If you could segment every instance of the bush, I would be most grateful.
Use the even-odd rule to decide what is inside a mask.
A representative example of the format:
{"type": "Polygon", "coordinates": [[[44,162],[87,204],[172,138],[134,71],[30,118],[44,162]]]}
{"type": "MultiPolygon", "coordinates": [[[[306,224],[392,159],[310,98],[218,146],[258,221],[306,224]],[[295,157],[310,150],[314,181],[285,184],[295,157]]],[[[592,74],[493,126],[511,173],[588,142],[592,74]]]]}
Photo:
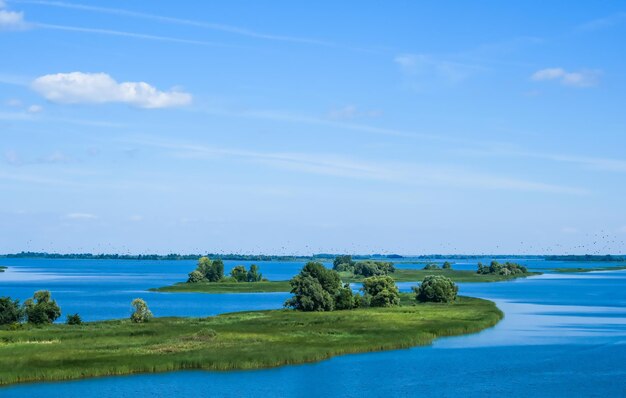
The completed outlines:
{"type": "Polygon", "coordinates": [[[246,270],[245,266],[241,265],[237,265],[231,270],[230,274],[232,278],[233,278],[238,282],[247,282],[248,276],[247,270],[246,270]]]}
{"type": "Polygon", "coordinates": [[[201,257],[198,261],[197,267],[195,271],[189,274],[189,278],[188,282],[193,283],[199,282],[205,279],[210,282],[217,282],[221,280],[224,276],[224,266],[223,261],[219,259],[212,261],[207,257],[201,257]],[[202,276],[202,279],[198,274],[194,274],[197,270],[202,276]],[[193,280],[192,282],[192,274],[194,273],[193,280]]]}
{"type": "Polygon", "coordinates": [[[450,262],[446,261],[445,261],[442,267],[444,269],[452,269],[452,264],[450,262]]]}
{"type": "Polygon", "coordinates": [[[195,270],[188,274],[188,278],[187,283],[198,283],[206,280],[205,276],[200,271],[196,270],[195,270]]]}
{"type": "Polygon", "coordinates": [[[435,263],[430,263],[425,266],[424,266],[423,270],[438,270],[440,269],[438,265],[435,263]]]}
{"type": "Polygon", "coordinates": [[[335,299],[335,309],[340,310],[349,310],[358,307],[360,303],[360,296],[357,300],[351,289],[349,284],[345,284],[342,288],[340,288],[338,293],[335,299]]]}
{"type": "Polygon", "coordinates": [[[51,295],[49,291],[45,290],[34,292],[33,298],[29,299],[24,302],[24,311],[28,323],[37,324],[48,324],[54,322],[61,314],[61,310],[55,300],[51,300],[51,295]]]}
{"type": "Polygon", "coordinates": [[[501,263],[496,261],[492,261],[488,267],[479,262],[478,264],[477,273],[480,274],[486,274],[505,275],[503,276],[511,275],[526,274],[528,271],[526,267],[518,264],[509,262],[501,263]]]}
{"type": "Polygon", "coordinates": [[[263,280],[263,277],[259,270],[258,266],[255,264],[251,264],[249,270],[247,274],[247,281],[250,282],[258,282],[263,280]]]}
{"type": "Polygon", "coordinates": [[[393,264],[389,262],[369,261],[362,261],[356,263],[353,271],[355,275],[360,275],[364,277],[369,277],[373,276],[386,275],[395,272],[395,268],[393,264]]]}
{"type": "Polygon", "coordinates": [[[332,311],[335,307],[335,298],[338,294],[341,287],[341,283],[339,275],[336,271],[327,269],[320,262],[309,262],[303,268],[300,273],[290,280],[291,292],[294,296],[286,301],[284,306],[303,311],[332,311]]]}
{"type": "Polygon", "coordinates": [[[9,297],[0,297],[0,325],[5,325],[9,324],[18,323],[22,320],[24,316],[24,312],[19,304],[19,300],[13,300],[9,297]]]}
{"type": "Polygon", "coordinates": [[[143,299],[137,298],[132,301],[131,305],[134,310],[130,318],[132,322],[137,323],[143,323],[149,321],[153,316],[146,303],[143,299]]]}
{"type": "Polygon", "coordinates": [[[426,276],[422,283],[417,287],[412,288],[416,294],[416,300],[422,302],[436,302],[447,303],[452,302],[456,299],[458,291],[458,286],[449,278],[439,275],[429,275],[431,276],[426,276]]]}
{"type": "Polygon", "coordinates": [[[354,270],[355,263],[350,255],[340,255],[342,256],[337,256],[333,262],[333,270],[340,272],[353,272],[354,270]]]}
{"type": "Polygon", "coordinates": [[[71,325],[80,325],[82,324],[82,320],[78,313],[74,313],[76,314],[67,315],[66,322],[66,324],[71,325]]]}
{"type": "Polygon", "coordinates": [[[366,295],[369,299],[369,305],[372,307],[387,307],[399,305],[400,301],[399,292],[394,280],[388,276],[376,276],[364,279],[363,284],[363,289],[366,295]]]}

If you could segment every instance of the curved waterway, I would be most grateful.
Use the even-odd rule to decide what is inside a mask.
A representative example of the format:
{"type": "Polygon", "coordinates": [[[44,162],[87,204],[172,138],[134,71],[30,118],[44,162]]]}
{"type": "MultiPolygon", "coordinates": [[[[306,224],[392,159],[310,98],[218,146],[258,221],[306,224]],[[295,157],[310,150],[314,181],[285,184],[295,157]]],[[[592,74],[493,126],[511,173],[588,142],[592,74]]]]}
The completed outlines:
{"type": "MultiPolygon", "coordinates": [[[[0,388],[0,397],[44,396],[49,397],[120,397],[223,396],[227,397],[258,396],[270,397],[371,396],[479,397],[505,395],[509,397],[548,396],[626,396],[626,271],[571,274],[549,274],[502,283],[460,284],[461,294],[492,299],[505,313],[505,319],[494,327],[477,334],[439,339],[431,346],[402,350],[342,356],[317,363],[263,370],[224,372],[190,371],[90,379],[67,382],[37,383],[0,388]]],[[[9,295],[23,300],[39,289],[49,289],[65,313],[79,312],[86,321],[126,317],[130,314],[129,302],[138,296],[146,299],[155,315],[204,316],[240,310],[279,308],[287,297],[287,293],[233,294],[151,293],[146,288],[166,285],[182,280],[195,266],[193,261],[63,260],[41,259],[0,259],[0,265],[10,266],[5,273],[0,273],[0,296],[9,295]]],[[[265,276],[274,280],[287,279],[299,271],[302,262],[257,262],[265,276]]],[[[536,260],[516,260],[536,270],[564,267],[593,267],[606,265],[595,263],[565,263],[536,260]]],[[[456,269],[475,269],[476,260],[456,260],[456,269]]],[[[227,261],[226,269],[245,262],[227,261]]],[[[411,283],[400,283],[401,290],[409,291],[411,283]]],[[[405,264],[400,267],[422,267],[418,264],[405,264]]]]}

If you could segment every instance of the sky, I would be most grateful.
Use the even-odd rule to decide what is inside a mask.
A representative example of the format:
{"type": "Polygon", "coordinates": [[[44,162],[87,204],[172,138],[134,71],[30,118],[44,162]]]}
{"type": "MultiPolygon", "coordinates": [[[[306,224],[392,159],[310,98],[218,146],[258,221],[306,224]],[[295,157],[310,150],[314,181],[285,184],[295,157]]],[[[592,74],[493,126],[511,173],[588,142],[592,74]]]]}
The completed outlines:
{"type": "Polygon", "coordinates": [[[88,1],[0,0],[0,254],[23,251],[135,253],[233,253],[306,254],[322,252],[428,254],[436,253],[579,254],[626,253],[626,2],[527,1],[523,2],[479,1],[307,2],[88,1]]]}

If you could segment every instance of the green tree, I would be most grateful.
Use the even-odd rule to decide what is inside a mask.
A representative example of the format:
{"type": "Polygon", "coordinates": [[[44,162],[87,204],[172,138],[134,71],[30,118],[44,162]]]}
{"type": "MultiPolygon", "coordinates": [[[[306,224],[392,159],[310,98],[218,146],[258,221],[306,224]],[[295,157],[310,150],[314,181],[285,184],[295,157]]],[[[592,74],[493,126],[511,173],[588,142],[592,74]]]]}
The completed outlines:
{"type": "Polygon", "coordinates": [[[442,268],[445,269],[452,269],[452,265],[449,261],[445,261],[443,264],[442,268]]]}
{"type": "Polygon", "coordinates": [[[0,297],[0,325],[4,325],[8,324],[19,323],[23,319],[24,315],[23,309],[20,307],[19,300],[13,300],[9,297],[0,297]]]}
{"type": "Polygon", "coordinates": [[[333,270],[340,272],[352,272],[354,268],[355,263],[352,259],[352,255],[340,255],[335,258],[333,262],[333,270]]]}
{"type": "Polygon", "coordinates": [[[79,314],[78,313],[74,313],[76,314],[67,315],[66,320],[66,324],[71,325],[80,325],[82,324],[82,320],[79,314]]]}
{"type": "Polygon", "coordinates": [[[419,287],[413,287],[413,289],[416,294],[416,300],[422,302],[434,302],[447,303],[452,302],[456,299],[458,291],[458,286],[449,278],[439,275],[430,275],[425,277],[419,287]]]}
{"type": "Polygon", "coordinates": [[[262,275],[259,271],[259,267],[255,264],[251,264],[249,270],[247,274],[247,281],[250,282],[258,282],[262,280],[262,275]]]}
{"type": "Polygon", "coordinates": [[[369,297],[370,306],[375,307],[387,307],[399,305],[400,302],[399,291],[393,279],[388,276],[375,276],[364,279],[363,284],[363,288],[365,295],[369,297]]]}
{"type": "Polygon", "coordinates": [[[61,314],[61,310],[56,301],[51,299],[51,295],[49,291],[45,290],[41,290],[36,292],[35,291],[33,298],[29,299],[24,302],[24,312],[29,323],[36,324],[46,324],[54,322],[61,314]]]}
{"type": "Polygon", "coordinates": [[[358,307],[360,303],[360,297],[357,298],[353,293],[351,288],[349,284],[345,284],[342,288],[340,288],[335,298],[335,309],[340,310],[349,310],[358,307]]]}
{"type": "Polygon", "coordinates": [[[335,299],[341,287],[341,283],[339,275],[336,271],[328,269],[318,262],[309,262],[303,268],[300,273],[290,280],[291,292],[294,296],[286,301],[285,306],[304,311],[332,311],[335,306],[335,299]]]}
{"type": "Polygon", "coordinates": [[[237,265],[232,269],[230,273],[231,277],[235,279],[238,282],[247,282],[248,278],[248,273],[246,270],[245,266],[241,265],[237,265]]]}
{"type": "Polygon", "coordinates": [[[149,321],[153,316],[149,309],[147,304],[142,298],[137,298],[132,301],[131,305],[134,310],[130,318],[132,322],[137,323],[141,323],[149,321]]]}
{"type": "Polygon", "coordinates": [[[188,274],[188,278],[187,283],[198,283],[203,281],[206,280],[205,275],[201,272],[197,270],[195,270],[188,274]]]}
{"type": "Polygon", "coordinates": [[[435,263],[430,263],[426,265],[425,265],[423,269],[426,270],[438,270],[440,269],[438,265],[435,263]]]}
{"type": "Polygon", "coordinates": [[[207,272],[206,278],[211,282],[217,282],[221,280],[224,276],[224,264],[222,260],[221,259],[217,259],[213,261],[212,262],[212,263],[208,273],[207,272]]]}

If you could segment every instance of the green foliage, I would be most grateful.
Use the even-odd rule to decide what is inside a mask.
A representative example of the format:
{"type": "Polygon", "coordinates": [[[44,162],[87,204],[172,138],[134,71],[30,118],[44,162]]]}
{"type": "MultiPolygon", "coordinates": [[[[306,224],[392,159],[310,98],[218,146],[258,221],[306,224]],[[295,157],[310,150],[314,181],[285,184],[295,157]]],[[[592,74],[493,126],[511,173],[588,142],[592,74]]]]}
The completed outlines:
{"type": "Polygon", "coordinates": [[[131,305],[134,310],[130,318],[132,322],[137,323],[143,323],[149,321],[153,316],[151,312],[148,307],[147,303],[143,299],[137,298],[132,301],[131,305]]]}
{"type": "Polygon", "coordinates": [[[355,296],[352,291],[349,284],[345,284],[342,288],[340,288],[335,298],[335,310],[348,310],[353,309],[359,307],[361,303],[360,296],[355,296]]]}
{"type": "Polygon", "coordinates": [[[237,265],[232,269],[230,273],[231,277],[235,279],[238,282],[247,282],[247,271],[244,265],[237,265]]]}
{"type": "Polygon", "coordinates": [[[369,298],[369,305],[373,307],[387,307],[399,305],[400,301],[399,292],[394,280],[388,276],[375,276],[364,279],[363,284],[363,290],[369,298]]]}
{"type": "Polygon", "coordinates": [[[452,265],[449,261],[445,261],[443,264],[442,269],[452,269],[452,265]]]}
{"type": "Polygon", "coordinates": [[[341,283],[339,275],[336,271],[327,269],[324,265],[318,262],[309,262],[303,268],[300,273],[290,280],[291,292],[294,296],[286,301],[285,306],[304,311],[332,311],[335,307],[335,298],[338,294],[341,287],[341,283]]]}
{"type": "Polygon", "coordinates": [[[79,314],[77,313],[73,314],[67,315],[66,320],[66,324],[71,325],[80,325],[82,324],[82,320],[79,314]]]}
{"type": "Polygon", "coordinates": [[[518,264],[510,262],[500,263],[495,260],[491,262],[489,267],[483,265],[479,261],[477,271],[478,274],[487,274],[508,276],[511,275],[523,275],[529,273],[526,267],[518,264]]]}
{"type": "Polygon", "coordinates": [[[206,280],[205,275],[201,272],[197,270],[195,270],[188,274],[188,278],[187,283],[198,283],[206,280]]]}
{"type": "Polygon", "coordinates": [[[61,314],[61,310],[56,301],[51,299],[51,295],[49,291],[45,290],[41,290],[36,292],[35,291],[33,298],[29,299],[24,302],[24,311],[28,323],[37,324],[46,324],[54,322],[61,314]]]}
{"type": "Polygon", "coordinates": [[[340,255],[335,258],[333,262],[333,270],[340,272],[354,272],[354,267],[356,263],[352,260],[352,256],[348,255],[340,255]]]}
{"type": "Polygon", "coordinates": [[[458,286],[449,278],[439,275],[428,275],[418,287],[413,287],[413,289],[416,294],[416,300],[420,302],[432,302],[447,303],[452,302],[456,299],[458,291],[458,286]]]}
{"type": "Polygon", "coordinates": [[[425,265],[423,269],[426,270],[437,270],[442,269],[435,263],[430,263],[426,265],[425,265]]]}
{"type": "Polygon", "coordinates": [[[24,310],[20,307],[19,300],[13,300],[9,297],[0,297],[0,325],[6,325],[21,322],[24,316],[24,310]]]}
{"type": "Polygon", "coordinates": [[[368,277],[380,275],[388,275],[395,272],[395,268],[393,264],[389,262],[373,261],[367,260],[369,261],[361,261],[356,263],[354,267],[353,273],[364,277],[368,277]]]}
{"type": "Polygon", "coordinates": [[[259,271],[259,267],[255,264],[251,264],[249,270],[247,274],[247,281],[250,282],[259,282],[263,279],[262,275],[259,271]]]}

